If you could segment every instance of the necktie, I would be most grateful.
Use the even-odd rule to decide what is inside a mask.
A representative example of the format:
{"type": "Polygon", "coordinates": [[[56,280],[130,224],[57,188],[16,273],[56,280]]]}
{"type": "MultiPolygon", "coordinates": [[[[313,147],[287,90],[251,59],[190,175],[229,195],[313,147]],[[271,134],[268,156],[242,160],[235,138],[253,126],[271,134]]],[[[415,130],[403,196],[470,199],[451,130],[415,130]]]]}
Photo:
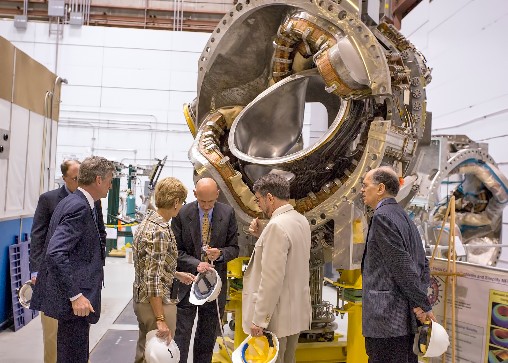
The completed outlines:
{"type": "MultiPolygon", "coordinates": [[[[204,213],[202,220],[201,229],[201,236],[203,248],[203,251],[205,251],[205,248],[208,247],[210,240],[210,225],[208,215],[208,213],[204,213]]],[[[206,253],[204,253],[203,257],[203,261],[206,261],[206,253]]]]}
{"type": "Polygon", "coordinates": [[[92,216],[96,225],[97,225],[97,218],[96,209],[95,207],[90,211],[92,212],[92,216]]]}

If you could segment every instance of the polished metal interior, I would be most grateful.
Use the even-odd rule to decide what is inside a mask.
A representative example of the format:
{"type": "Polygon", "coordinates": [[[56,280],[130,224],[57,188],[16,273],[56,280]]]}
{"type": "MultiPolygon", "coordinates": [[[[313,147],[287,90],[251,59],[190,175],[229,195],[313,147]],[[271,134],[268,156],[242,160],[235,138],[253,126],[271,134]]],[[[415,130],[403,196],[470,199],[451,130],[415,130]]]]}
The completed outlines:
{"type": "MultiPolygon", "coordinates": [[[[360,269],[368,218],[360,197],[361,181],[367,171],[382,164],[392,165],[402,177],[412,177],[419,166],[421,149],[430,143],[430,121],[426,109],[425,87],[431,80],[430,71],[422,54],[390,24],[362,23],[362,14],[353,2],[278,0],[259,0],[255,2],[239,1],[223,19],[210,38],[199,60],[198,97],[186,106],[186,117],[195,138],[189,157],[194,165],[196,177],[211,176],[219,183],[223,200],[234,207],[239,224],[241,253],[248,256],[255,240],[246,233],[252,217],[264,218],[254,200],[252,185],[257,178],[268,173],[279,173],[290,180],[292,201],[296,210],[306,216],[312,228],[311,275],[314,323],[324,323],[322,334],[330,333],[330,306],[322,301],[320,289],[324,263],[331,261],[335,269],[360,269]],[[326,108],[328,128],[311,143],[306,140],[305,103],[318,102],[326,108]]],[[[415,192],[409,189],[403,202],[407,204],[415,192]]]]}

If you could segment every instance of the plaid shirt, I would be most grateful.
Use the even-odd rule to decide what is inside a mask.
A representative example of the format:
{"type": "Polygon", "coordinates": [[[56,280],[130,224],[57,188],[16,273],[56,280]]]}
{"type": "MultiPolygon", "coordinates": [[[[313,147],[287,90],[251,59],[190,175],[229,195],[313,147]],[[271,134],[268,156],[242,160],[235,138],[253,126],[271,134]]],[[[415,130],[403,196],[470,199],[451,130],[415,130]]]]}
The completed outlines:
{"type": "Polygon", "coordinates": [[[135,234],[133,244],[133,256],[135,271],[135,279],[133,285],[133,294],[135,302],[143,303],[148,302],[150,297],[161,297],[165,304],[170,303],[170,291],[175,273],[177,264],[177,247],[176,240],[168,222],[166,222],[155,210],[149,210],[143,221],[139,225],[135,234]]]}

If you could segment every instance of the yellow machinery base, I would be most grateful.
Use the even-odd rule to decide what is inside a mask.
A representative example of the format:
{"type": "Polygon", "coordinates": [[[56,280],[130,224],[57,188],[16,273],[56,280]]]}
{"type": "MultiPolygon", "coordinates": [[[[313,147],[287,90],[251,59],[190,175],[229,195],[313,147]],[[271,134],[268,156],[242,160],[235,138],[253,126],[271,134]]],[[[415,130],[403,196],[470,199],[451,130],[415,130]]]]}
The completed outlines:
{"type": "MultiPolygon", "coordinates": [[[[331,363],[347,362],[346,353],[346,347],[347,343],[344,341],[337,341],[342,336],[335,333],[335,339],[331,342],[299,343],[297,347],[296,356],[296,362],[331,363]]],[[[220,336],[217,340],[219,347],[219,352],[213,353],[212,363],[231,363],[231,360],[228,355],[224,346],[222,339],[220,336]]],[[[228,346],[229,352],[231,355],[234,342],[229,338],[225,338],[226,344],[228,346]]]]}
{"type": "MultiPolygon", "coordinates": [[[[361,332],[362,320],[362,306],[360,301],[349,301],[340,309],[336,309],[336,314],[348,314],[348,324],[347,341],[339,341],[341,335],[336,333],[332,342],[298,343],[296,354],[296,362],[301,363],[311,362],[316,363],[368,363],[368,358],[365,351],[365,342],[361,332]]],[[[235,321],[234,334],[234,339],[224,338],[230,354],[247,337],[242,328],[242,300],[241,290],[229,289],[229,300],[226,306],[226,311],[233,312],[235,321]]],[[[341,270],[341,280],[332,283],[339,288],[361,290],[361,270],[341,270]]],[[[243,267],[248,262],[248,258],[242,257],[228,262],[228,278],[241,278],[243,274],[243,267]]],[[[219,351],[213,354],[212,363],[232,363],[221,337],[217,340],[219,351]]]]}

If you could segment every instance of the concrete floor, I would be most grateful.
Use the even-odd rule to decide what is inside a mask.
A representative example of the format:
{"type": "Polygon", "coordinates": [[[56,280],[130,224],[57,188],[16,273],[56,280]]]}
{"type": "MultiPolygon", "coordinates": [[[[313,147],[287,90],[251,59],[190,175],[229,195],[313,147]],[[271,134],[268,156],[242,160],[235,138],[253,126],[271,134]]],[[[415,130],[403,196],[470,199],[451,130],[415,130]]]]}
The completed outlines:
{"type": "MultiPolygon", "coordinates": [[[[138,330],[136,324],[113,324],[132,298],[132,284],[134,277],[133,265],[128,263],[122,258],[115,258],[107,257],[105,271],[105,287],[102,293],[102,311],[100,321],[96,324],[92,325],[90,333],[90,347],[92,363],[127,363],[124,358],[120,358],[121,354],[117,354],[119,358],[115,360],[115,350],[119,353],[121,349],[125,355],[125,345],[133,344],[128,349],[134,351],[136,342],[134,332],[138,330]],[[103,337],[105,342],[113,336],[120,336],[124,337],[115,342],[111,348],[111,354],[107,358],[96,358],[105,355],[99,353],[104,350],[104,346],[98,343],[103,337]],[[122,334],[115,334],[121,330],[126,331],[122,334]]],[[[39,316],[15,333],[9,329],[0,331],[0,363],[41,363],[43,359],[42,330],[39,316]]],[[[324,287],[323,294],[323,299],[332,303],[336,304],[336,295],[335,290],[329,287],[324,287]]],[[[345,335],[347,330],[347,316],[343,319],[337,318],[338,327],[337,331],[345,335]]],[[[226,327],[226,335],[230,335],[231,331],[226,327]]],[[[191,353],[188,361],[192,363],[191,353]]],[[[192,353],[192,346],[189,351],[192,353]]]]}

